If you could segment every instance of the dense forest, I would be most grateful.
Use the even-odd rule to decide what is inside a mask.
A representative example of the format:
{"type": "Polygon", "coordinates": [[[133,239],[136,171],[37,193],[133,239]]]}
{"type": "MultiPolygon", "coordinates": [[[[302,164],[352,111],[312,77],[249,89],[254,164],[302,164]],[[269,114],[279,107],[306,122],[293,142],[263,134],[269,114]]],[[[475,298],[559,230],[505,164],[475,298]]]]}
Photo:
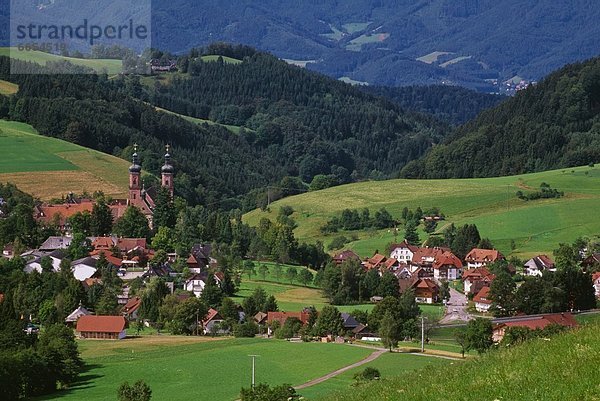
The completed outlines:
{"type": "MultiPolygon", "coordinates": [[[[68,74],[64,75],[9,75],[9,59],[0,58],[0,78],[20,84],[18,95],[0,98],[0,117],[31,123],[41,134],[63,139],[129,159],[133,142],[140,143],[142,166],[151,173],[158,174],[165,142],[172,144],[177,173],[176,193],[191,203],[223,208],[249,210],[266,201],[266,186],[279,185],[286,176],[299,177],[309,185],[316,176],[327,176],[327,186],[363,179],[395,177],[406,163],[424,154],[431,144],[439,141],[448,130],[444,124],[421,114],[404,112],[399,106],[332,79],[287,64],[269,55],[244,48],[221,46],[220,50],[233,56],[245,56],[243,63],[204,62],[193,55],[179,59],[181,70],[190,72],[173,74],[169,84],[147,84],[153,78],[130,75],[109,79],[105,76],[68,74]],[[187,115],[242,127],[237,134],[217,125],[195,124],[174,114],[157,111],[154,106],[187,115]]],[[[52,68],[26,64],[19,67],[42,73],[52,68]]]]}
{"type": "Polygon", "coordinates": [[[482,111],[496,106],[507,98],[503,96],[481,93],[458,86],[435,85],[427,86],[386,87],[374,86],[364,86],[360,88],[367,93],[381,96],[393,101],[406,110],[430,114],[441,120],[453,125],[463,124],[474,118],[482,111]]]}
{"type": "Polygon", "coordinates": [[[474,120],[460,127],[440,145],[434,147],[423,159],[411,163],[403,169],[402,175],[406,177],[448,178],[455,177],[484,177],[508,175],[596,163],[600,161],[600,57],[585,62],[569,65],[550,75],[538,84],[518,93],[515,97],[492,109],[483,112],[474,120]]]}

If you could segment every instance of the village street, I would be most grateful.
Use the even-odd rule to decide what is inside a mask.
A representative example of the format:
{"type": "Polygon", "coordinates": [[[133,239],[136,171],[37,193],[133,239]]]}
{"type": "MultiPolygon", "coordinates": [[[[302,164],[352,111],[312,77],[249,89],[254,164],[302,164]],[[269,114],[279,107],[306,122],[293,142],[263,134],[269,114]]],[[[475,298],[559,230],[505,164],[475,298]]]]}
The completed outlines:
{"type": "Polygon", "coordinates": [[[440,321],[441,324],[445,324],[461,322],[466,322],[472,318],[467,310],[468,301],[466,295],[463,294],[452,288],[450,288],[450,299],[447,304],[446,314],[440,321]]]}

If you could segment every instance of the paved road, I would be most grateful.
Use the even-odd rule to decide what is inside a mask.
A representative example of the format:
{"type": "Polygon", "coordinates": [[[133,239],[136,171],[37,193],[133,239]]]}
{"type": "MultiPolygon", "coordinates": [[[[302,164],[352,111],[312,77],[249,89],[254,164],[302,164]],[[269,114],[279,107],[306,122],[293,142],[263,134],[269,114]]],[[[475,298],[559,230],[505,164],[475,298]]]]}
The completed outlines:
{"type": "Polygon", "coordinates": [[[452,288],[450,288],[450,299],[447,305],[446,315],[441,319],[440,323],[445,324],[463,322],[469,321],[473,317],[466,311],[468,303],[466,295],[459,292],[452,288]]]}
{"type": "Polygon", "coordinates": [[[384,353],[389,351],[385,349],[378,349],[367,357],[360,361],[337,370],[323,376],[294,387],[297,391],[298,390],[309,387],[323,382],[329,379],[339,375],[347,371],[365,364],[370,362],[376,359],[384,353]]]}

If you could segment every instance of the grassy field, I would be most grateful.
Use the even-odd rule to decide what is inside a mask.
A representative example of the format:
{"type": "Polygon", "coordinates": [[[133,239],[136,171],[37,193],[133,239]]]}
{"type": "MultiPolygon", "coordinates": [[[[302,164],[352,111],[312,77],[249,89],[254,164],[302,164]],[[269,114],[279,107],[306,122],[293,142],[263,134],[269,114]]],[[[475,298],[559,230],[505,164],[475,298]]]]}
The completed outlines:
{"type": "MultiPolygon", "coordinates": [[[[572,242],[576,237],[600,234],[600,219],[589,219],[590,212],[600,207],[600,167],[585,166],[517,176],[477,179],[423,180],[396,180],[355,183],[303,194],[283,199],[271,204],[270,212],[253,211],[243,216],[246,222],[256,225],[263,216],[274,220],[281,206],[291,206],[295,211],[292,216],[299,225],[294,234],[302,241],[313,241],[320,239],[327,245],[334,236],[345,234],[348,238],[349,232],[323,236],[318,229],[334,215],[340,215],[344,208],[369,208],[372,214],[383,206],[395,217],[399,218],[403,207],[411,209],[437,207],[446,215],[446,221],[437,227],[440,233],[447,224],[476,224],[482,236],[490,238],[497,248],[507,255],[513,254],[522,257],[532,256],[539,253],[550,253],[557,247],[559,242],[572,242]],[[522,201],[515,196],[515,192],[538,189],[542,181],[566,193],[564,198],[532,201],[522,201]],[[516,248],[511,250],[511,239],[515,242],[516,248]]],[[[385,251],[387,244],[394,241],[394,233],[390,230],[352,232],[358,234],[359,239],[346,245],[364,257],[371,256],[375,250],[385,251]]],[[[402,239],[403,230],[399,229],[398,241],[402,239]]],[[[426,239],[425,235],[421,230],[420,239],[426,239]]]]}
{"type": "MultiPolygon", "coordinates": [[[[241,128],[240,126],[236,126],[217,123],[210,120],[196,118],[173,112],[159,107],[155,107],[156,110],[171,114],[176,115],[192,123],[201,125],[204,124],[220,126],[225,128],[231,132],[235,134],[239,134],[241,128]]],[[[250,131],[252,130],[245,128],[250,131]]]]}
{"type": "Polygon", "coordinates": [[[16,84],[7,81],[1,80],[0,81],[0,95],[4,95],[6,96],[15,94],[18,92],[19,86],[16,84]]]}
{"type": "Polygon", "coordinates": [[[443,369],[413,372],[397,378],[388,379],[356,389],[348,390],[326,398],[327,400],[360,401],[393,400],[399,401],[462,400],[512,400],[527,401],[550,400],[598,400],[600,392],[600,378],[597,367],[600,362],[600,326],[597,324],[584,327],[565,334],[546,339],[536,339],[519,346],[490,353],[480,358],[460,364],[449,369],[443,369]]]}
{"type": "Polygon", "coordinates": [[[355,382],[353,378],[354,374],[362,371],[367,367],[372,367],[379,370],[382,378],[388,378],[401,376],[412,371],[422,369],[429,371],[441,368],[444,369],[456,364],[461,363],[439,358],[425,357],[418,355],[394,353],[385,353],[377,359],[363,366],[347,371],[342,374],[317,385],[299,391],[300,394],[309,400],[318,400],[330,393],[340,391],[347,391],[352,392],[356,388],[351,385],[355,382]]]}
{"type": "Polygon", "coordinates": [[[42,199],[49,199],[62,196],[69,192],[80,193],[85,190],[92,193],[100,188],[109,196],[124,196],[127,192],[128,180],[127,169],[129,165],[127,161],[64,141],[39,135],[31,126],[23,123],[0,120],[0,183],[12,182],[22,190],[42,199]]]}
{"type": "Polygon", "coordinates": [[[201,57],[201,60],[205,62],[213,62],[218,61],[219,57],[222,57],[224,63],[235,64],[239,64],[243,62],[241,60],[225,56],[213,55],[207,55],[201,57]]]}
{"type": "Polygon", "coordinates": [[[146,336],[114,342],[94,340],[79,341],[82,357],[89,368],[81,377],[81,381],[71,389],[39,400],[49,399],[99,401],[116,399],[116,390],[123,381],[133,382],[143,378],[153,390],[153,400],[192,400],[231,401],[237,397],[242,386],[249,387],[251,378],[251,360],[248,355],[259,355],[256,360],[256,381],[276,385],[285,383],[297,385],[358,361],[369,355],[372,350],[344,345],[315,343],[292,343],[280,340],[250,339],[220,339],[161,336],[146,336]]]}
{"type": "Polygon", "coordinates": [[[38,51],[20,51],[16,48],[1,47],[0,50],[0,56],[5,56],[24,61],[33,62],[42,65],[46,65],[46,62],[67,61],[75,65],[78,65],[90,68],[99,73],[104,73],[112,75],[120,73],[122,70],[122,60],[104,59],[85,59],[66,57],[38,51]]]}
{"type": "Polygon", "coordinates": [[[350,41],[348,45],[346,45],[346,50],[355,51],[361,51],[362,45],[366,44],[375,43],[380,43],[384,41],[389,38],[390,34],[388,33],[378,33],[374,34],[364,34],[350,41]]]}
{"type": "Polygon", "coordinates": [[[438,58],[445,55],[451,54],[453,53],[448,52],[437,51],[430,53],[421,57],[418,57],[416,60],[427,64],[431,64],[435,62],[437,62],[438,58]]]}

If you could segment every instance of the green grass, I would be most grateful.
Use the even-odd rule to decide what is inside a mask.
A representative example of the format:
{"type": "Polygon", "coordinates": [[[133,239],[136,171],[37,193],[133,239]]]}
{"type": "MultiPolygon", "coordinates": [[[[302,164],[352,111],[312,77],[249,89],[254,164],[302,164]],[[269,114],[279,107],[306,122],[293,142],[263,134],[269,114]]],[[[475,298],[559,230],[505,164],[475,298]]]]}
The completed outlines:
{"type": "Polygon", "coordinates": [[[243,62],[241,60],[225,56],[213,55],[207,55],[201,57],[201,60],[205,62],[214,62],[218,61],[219,57],[222,57],[224,63],[233,64],[239,64],[243,62]]]}
{"type": "MultiPolygon", "coordinates": [[[[539,253],[551,254],[560,242],[571,242],[579,236],[592,236],[600,233],[600,219],[589,219],[591,211],[600,209],[600,167],[591,168],[587,166],[507,177],[472,179],[424,180],[395,180],[355,183],[303,194],[283,199],[271,204],[270,212],[252,211],[244,216],[244,220],[252,225],[257,225],[261,217],[275,219],[281,206],[291,206],[295,211],[292,216],[298,224],[295,234],[298,240],[312,242],[320,239],[327,245],[337,234],[323,236],[318,229],[333,216],[339,216],[344,208],[360,209],[367,207],[373,213],[384,206],[394,217],[399,218],[404,207],[415,208],[439,207],[448,219],[437,226],[440,233],[447,224],[477,224],[482,237],[489,237],[498,249],[506,255],[512,254],[522,257],[529,257],[539,253]],[[564,198],[532,201],[527,202],[516,198],[515,193],[519,190],[537,189],[543,181],[566,193],[564,198]],[[515,241],[516,248],[511,250],[511,240],[515,241]]],[[[394,234],[389,230],[353,232],[359,236],[359,240],[346,245],[364,257],[371,256],[375,250],[385,251],[387,244],[394,241],[394,234]]],[[[426,239],[425,235],[421,230],[420,239],[426,239]]],[[[397,239],[402,240],[402,228],[397,239]]]]}
{"type": "Polygon", "coordinates": [[[353,22],[351,23],[347,23],[342,25],[342,26],[347,33],[351,34],[363,31],[368,28],[368,26],[372,23],[368,22],[353,22]]]}
{"type": "Polygon", "coordinates": [[[445,55],[451,54],[453,53],[440,51],[436,51],[423,56],[416,59],[416,60],[427,64],[431,64],[435,62],[437,62],[438,58],[445,55]]]}
{"type": "Polygon", "coordinates": [[[600,363],[600,325],[591,325],[548,339],[537,339],[509,349],[504,349],[448,369],[426,370],[409,373],[400,377],[388,379],[357,389],[347,390],[325,398],[326,400],[363,401],[393,400],[398,401],[463,400],[517,400],[522,401],[557,400],[598,400],[600,392],[600,378],[597,368],[600,363]]]}
{"type": "Polygon", "coordinates": [[[364,34],[350,41],[348,45],[346,45],[346,50],[355,51],[361,51],[362,45],[366,44],[375,43],[381,43],[388,39],[390,35],[389,33],[377,33],[375,34],[364,34]]]}
{"type": "Polygon", "coordinates": [[[338,391],[345,391],[352,392],[356,387],[352,386],[355,381],[353,378],[354,374],[361,372],[367,367],[372,367],[379,370],[382,378],[388,378],[400,376],[412,371],[422,369],[430,371],[438,369],[446,369],[461,362],[450,361],[445,359],[408,354],[394,353],[386,353],[373,361],[357,368],[352,369],[326,381],[317,385],[297,391],[308,400],[317,400],[330,393],[338,391]]]}
{"type": "Polygon", "coordinates": [[[19,86],[16,84],[7,81],[1,80],[0,81],[0,95],[4,95],[7,96],[15,94],[18,92],[19,86]]]}
{"type": "Polygon", "coordinates": [[[200,338],[198,342],[189,337],[170,337],[165,341],[158,336],[110,342],[94,340],[80,341],[82,356],[89,368],[81,377],[82,381],[71,389],[42,399],[101,401],[116,399],[116,390],[123,381],[133,382],[143,378],[150,386],[155,400],[185,401],[192,400],[230,401],[236,399],[242,386],[249,387],[251,378],[251,360],[248,355],[259,355],[256,359],[256,381],[277,385],[285,383],[297,385],[358,361],[370,354],[372,350],[344,345],[315,343],[292,343],[280,340],[250,339],[231,339],[212,341],[200,338]]]}
{"type": "Polygon", "coordinates": [[[5,56],[24,61],[33,62],[42,65],[46,65],[47,62],[67,61],[72,64],[87,67],[92,69],[98,73],[106,73],[112,75],[122,72],[122,60],[104,59],[85,59],[66,57],[38,51],[20,51],[14,47],[2,47],[0,50],[0,56],[5,56]]]}
{"type": "Polygon", "coordinates": [[[35,129],[29,125],[17,122],[0,120],[0,149],[2,149],[2,158],[0,158],[0,182],[11,182],[15,184],[22,190],[43,199],[47,199],[64,195],[71,191],[80,194],[84,189],[91,193],[101,187],[107,195],[116,196],[126,194],[128,182],[127,168],[129,164],[124,160],[64,141],[39,135],[35,129]]]}
{"type": "Polygon", "coordinates": [[[453,64],[455,64],[462,61],[471,59],[473,57],[471,56],[461,56],[450,60],[441,64],[440,63],[440,67],[445,68],[453,64]]]}
{"type": "MultiPolygon", "coordinates": [[[[171,114],[176,115],[186,120],[195,124],[201,125],[205,124],[219,126],[223,127],[235,134],[239,134],[241,128],[240,126],[236,126],[217,123],[210,120],[202,119],[184,115],[164,109],[159,107],[155,107],[156,110],[167,113],[171,114]]],[[[247,131],[253,131],[249,129],[245,128],[247,131]]]]}

